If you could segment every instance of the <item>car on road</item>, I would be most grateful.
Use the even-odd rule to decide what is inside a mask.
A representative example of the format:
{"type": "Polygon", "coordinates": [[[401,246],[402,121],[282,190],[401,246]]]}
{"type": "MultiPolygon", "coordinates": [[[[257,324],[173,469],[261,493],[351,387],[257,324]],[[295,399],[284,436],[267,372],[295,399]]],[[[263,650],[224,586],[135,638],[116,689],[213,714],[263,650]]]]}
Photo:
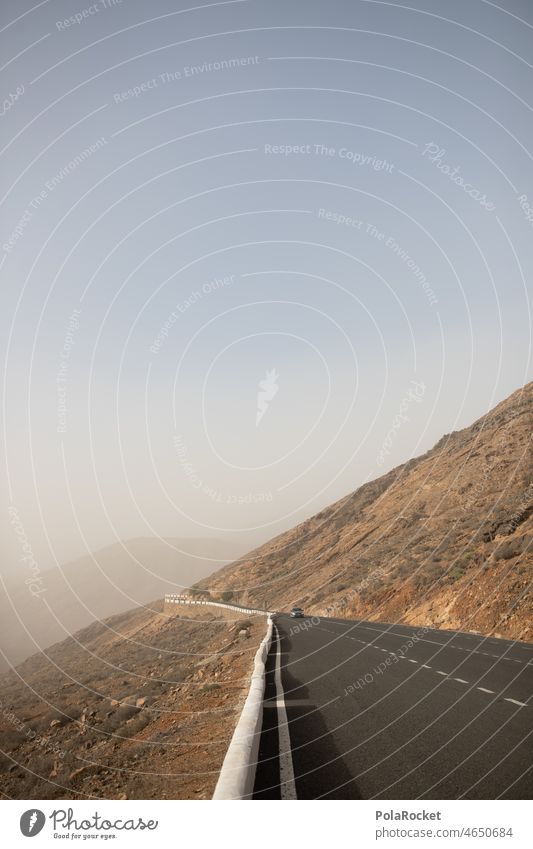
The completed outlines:
{"type": "Polygon", "coordinates": [[[298,607],[293,607],[290,612],[290,616],[293,618],[303,618],[304,616],[304,612],[302,608],[298,607]]]}

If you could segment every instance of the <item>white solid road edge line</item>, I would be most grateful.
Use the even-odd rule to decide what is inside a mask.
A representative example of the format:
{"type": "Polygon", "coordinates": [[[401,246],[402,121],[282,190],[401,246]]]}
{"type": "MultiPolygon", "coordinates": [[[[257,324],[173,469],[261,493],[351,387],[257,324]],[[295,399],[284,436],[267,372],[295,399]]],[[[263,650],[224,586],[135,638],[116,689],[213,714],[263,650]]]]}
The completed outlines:
{"type": "Polygon", "coordinates": [[[265,665],[272,642],[273,622],[269,614],[267,632],[255,656],[254,665],[248,694],[225,757],[213,796],[213,800],[234,800],[251,799],[254,786],[262,724],[265,683],[265,665]]]}
{"type": "Polygon", "coordinates": [[[288,721],[281,677],[281,645],[278,628],[275,627],[277,646],[275,671],[279,748],[280,793],[282,800],[297,800],[290,739],[288,727],[288,721]]]}

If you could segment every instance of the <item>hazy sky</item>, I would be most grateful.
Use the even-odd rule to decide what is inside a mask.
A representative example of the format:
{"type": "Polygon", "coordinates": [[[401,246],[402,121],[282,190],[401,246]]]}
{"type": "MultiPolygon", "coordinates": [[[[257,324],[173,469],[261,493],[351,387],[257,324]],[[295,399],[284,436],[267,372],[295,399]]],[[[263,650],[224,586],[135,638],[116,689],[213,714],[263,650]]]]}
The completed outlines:
{"type": "Polygon", "coordinates": [[[2,0],[0,36],[2,46],[0,319],[7,374],[3,386],[4,482],[1,509],[5,571],[17,570],[21,548],[10,524],[14,509],[37,561],[47,566],[121,538],[154,535],[267,539],[406,459],[430,448],[443,434],[467,425],[531,378],[529,296],[533,255],[532,64],[533,8],[528,0],[507,2],[414,0],[411,5],[371,0],[245,0],[193,4],[188,0],[77,2],[2,0]]]}

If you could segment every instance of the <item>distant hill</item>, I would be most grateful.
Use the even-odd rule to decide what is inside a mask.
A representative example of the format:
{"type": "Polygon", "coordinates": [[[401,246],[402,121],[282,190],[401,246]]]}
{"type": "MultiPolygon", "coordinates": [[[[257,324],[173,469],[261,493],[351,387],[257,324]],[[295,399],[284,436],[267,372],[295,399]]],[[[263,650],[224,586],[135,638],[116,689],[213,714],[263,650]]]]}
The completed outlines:
{"type": "Polygon", "coordinates": [[[527,384],[470,427],[443,437],[432,450],[367,484],[311,518],[201,582],[201,586],[217,592],[232,590],[236,599],[284,610],[297,603],[313,613],[469,630],[527,640],[533,640],[533,464],[532,459],[533,383],[527,384]]]}
{"type": "MultiPolygon", "coordinates": [[[[235,559],[244,549],[234,544],[214,539],[176,539],[138,538],[104,547],[91,556],[85,556],[60,568],[55,568],[42,573],[44,592],[38,596],[32,596],[26,584],[9,584],[6,592],[0,587],[0,648],[11,664],[16,664],[43,648],[61,640],[90,623],[144,604],[169,592],[177,592],[202,578],[227,561],[235,559]]],[[[5,670],[9,663],[0,655],[0,670],[5,670]]]]}

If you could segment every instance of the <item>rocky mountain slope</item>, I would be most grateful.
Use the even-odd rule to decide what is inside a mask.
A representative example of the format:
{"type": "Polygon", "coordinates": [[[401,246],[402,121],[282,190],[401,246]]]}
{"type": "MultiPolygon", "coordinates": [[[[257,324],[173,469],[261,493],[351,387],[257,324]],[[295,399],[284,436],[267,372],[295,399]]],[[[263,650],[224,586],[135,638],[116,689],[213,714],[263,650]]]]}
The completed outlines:
{"type": "Polygon", "coordinates": [[[214,539],[177,539],[137,538],[108,546],[61,567],[41,572],[37,585],[30,587],[24,580],[28,573],[27,567],[21,566],[21,577],[19,583],[9,582],[0,587],[0,671],[7,669],[10,664],[17,664],[37,651],[65,638],[85,625],[162,597],[167,592],[176,592],[209,574],[225,562],[230,561],[243,552],[243,547],[214,539]]]}
{"type": "Polygon", "coordinates": [[[248,689],[252,661],[266,628],[264,616],[242,618],[238,613],[214,608],[210,610],[157,603],[93,624],[43,653],[35,655],[10,672],[0,676],[0,780],[3,798],[44,799],[123,798],[136,799],[211,798],[227,748],[248,689]]]}
{"type": "Polygon", "coordinates": [[[533,641],[533,608],[531,588],[533,569],[533,464],[532,460],[533,386],[530,382],[468,428],[443,437],[433,449],[368,484],[198,584],[212,593],[230,592],[239,601],[283,610],[297,603],[311,613],[468,630],[533,641]]]}

